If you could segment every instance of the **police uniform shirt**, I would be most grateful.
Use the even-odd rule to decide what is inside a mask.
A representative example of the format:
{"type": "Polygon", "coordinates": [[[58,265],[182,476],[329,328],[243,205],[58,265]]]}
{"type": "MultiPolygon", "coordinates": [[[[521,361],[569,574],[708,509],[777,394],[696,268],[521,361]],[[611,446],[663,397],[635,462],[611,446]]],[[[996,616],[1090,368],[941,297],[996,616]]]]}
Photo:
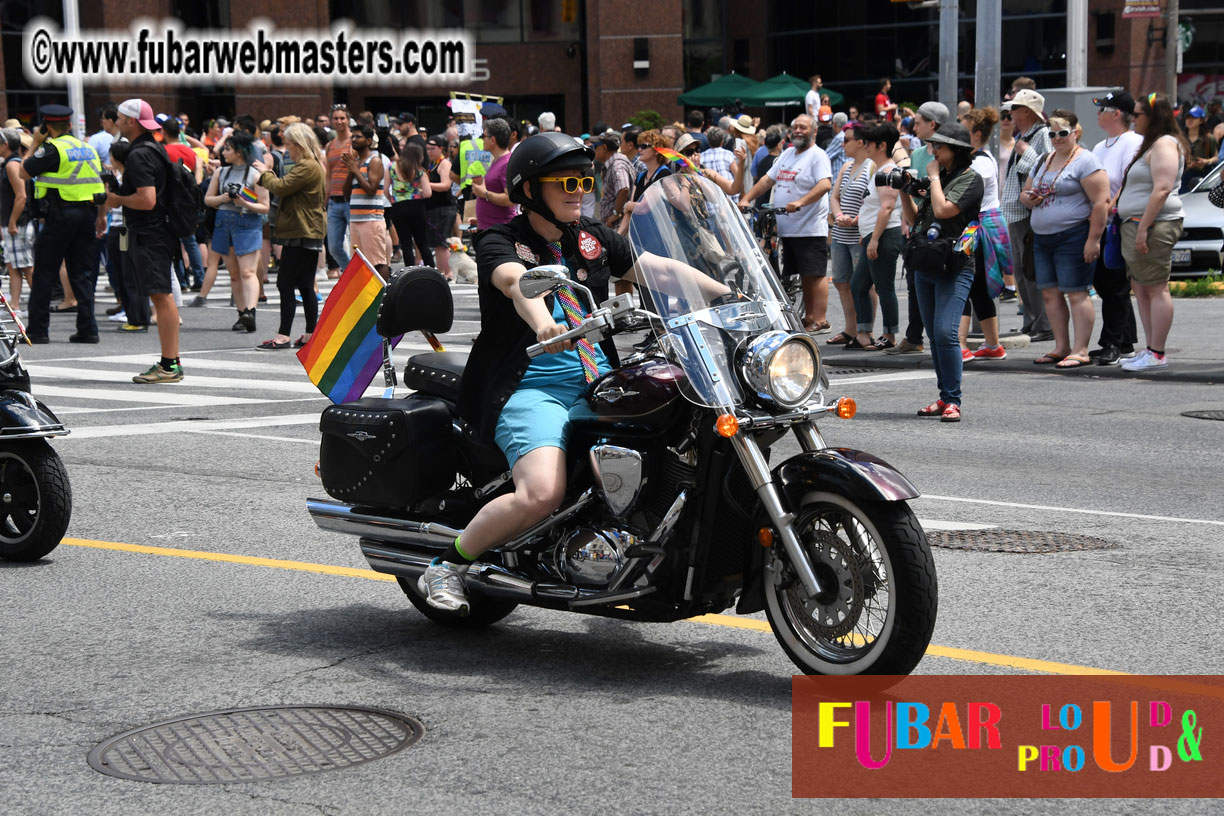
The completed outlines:
{"type": "MultiPolygon", "coordinates": [[[[54,172],[60,167],[60,153],[54,145],[50,144],[51,139],[47,138],[40,146],[23,161],[23,168],[27,174],[33,178],[43,174],[54,172]]],[[[58,189],[51,188],[47,190],[45,197],[47,201],[58,204],[62,202],[58,189]]],[[[28,208],[32,202],[28,202],[28,208]]]]}
{"type": "Polygon", "coordinates": [[[165,209],[162,203],[165,194],[166,176],[165,160],[153,151],[161,152],[162,148],[147,131],[132,142],[118,194],[122,196],[134,194],[139,188],[153,186],[156,192],[157,202],[152,210],[137,210],[127,206],[123,207],[124,223],[130,228],[138,230],[163,225],[165,221],[165,209]]]}

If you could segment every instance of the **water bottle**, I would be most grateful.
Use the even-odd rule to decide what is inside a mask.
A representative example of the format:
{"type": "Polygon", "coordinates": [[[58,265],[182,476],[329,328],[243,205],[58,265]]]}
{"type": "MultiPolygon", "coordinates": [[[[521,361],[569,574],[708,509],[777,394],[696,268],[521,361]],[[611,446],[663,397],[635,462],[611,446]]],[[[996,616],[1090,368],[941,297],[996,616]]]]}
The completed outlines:
{"type": "Polygon", "coordinates": [[[935,241],[941,236],[941,226],[938,222],[934,222],[925,235],[929,241],[935,241]]]}

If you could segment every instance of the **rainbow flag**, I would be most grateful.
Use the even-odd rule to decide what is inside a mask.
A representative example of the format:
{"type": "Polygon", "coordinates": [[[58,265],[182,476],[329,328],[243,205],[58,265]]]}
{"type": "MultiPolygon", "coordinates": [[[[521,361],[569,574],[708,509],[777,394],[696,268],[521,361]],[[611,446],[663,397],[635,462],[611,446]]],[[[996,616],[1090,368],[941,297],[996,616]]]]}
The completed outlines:
{"type": "Polygon", "coordinates": [[[683,163],[691,169],[696,169],[694,164],[687,158],[672,149],[660,147],[654,148],[657,154],[661,156],[669,162],[679,161],[683,163]]]}
{"type": "Polygon", "coordinates": [[[258,196],[255,190],[248,186],[244,185],[238,196],[251,203],[256,203],[258,200],[258,196]]]}
{"type": "MultiPolygon", "coordinates": [[[[361,397],[382,365],[382,339],[374,328],[385,284],[358,249],[326,300],[311,339],[297,354],[310,380],[335,404],[356,400],[361,397]]],[[[397,337],[391,340],[393,348],[401,338],[397,337]]]]}

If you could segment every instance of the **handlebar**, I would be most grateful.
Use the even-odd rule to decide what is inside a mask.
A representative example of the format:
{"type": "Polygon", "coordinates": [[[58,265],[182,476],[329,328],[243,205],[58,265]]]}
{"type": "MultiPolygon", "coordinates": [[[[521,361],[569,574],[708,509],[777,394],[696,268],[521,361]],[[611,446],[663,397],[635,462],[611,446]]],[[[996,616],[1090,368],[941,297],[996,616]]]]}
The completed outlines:
{"type": "Polygon", "coordinates": [[[528,358],[535,358],[545,353],[544,346],[589,337],[595,343],[603,340],[605,331],[614,331],[618,318],[634,313],[631,295],[622,294],[605,301],[600,307],[578,326],[574,327],[551,339],[547,344],[536,343],[527,347],[528,358]]]}
{"type": "MultiPolygon", "coordinates": [[[[584,321],[584,323],[565,332],[550,340],[547,345],[551,345],[564,342],[568,340],[573,340],[580,339],[591,330],[588,322],[584,321]]],[[[528,357],[533,359],[545,353],[545,344],[538,343],[530,345],[527,349],[528,357]]]]}

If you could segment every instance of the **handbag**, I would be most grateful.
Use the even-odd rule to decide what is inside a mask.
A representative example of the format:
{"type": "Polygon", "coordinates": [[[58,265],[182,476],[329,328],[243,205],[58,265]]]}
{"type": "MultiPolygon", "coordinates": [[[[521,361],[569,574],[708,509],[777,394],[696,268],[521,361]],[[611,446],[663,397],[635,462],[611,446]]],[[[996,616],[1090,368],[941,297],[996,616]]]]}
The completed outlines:
{"type": "Polygon", "coordinates": [[[1208,193],[1208,199],[1211,204],[1219,208],[1224,208],[1224,183],[1220,183],[1208,193]]]}
{"type": "Polygon", "coordinates": [[[903,249],[903,257],[905,268],[911,273],[919,272],[931,278],[945,278],[954,276],[961,270],[963,262],[956,257],[959,253],[953,253],[953,245],[957,239],[949,237],[939,237],[932,239],[923,233],[914,233],[903,249]]]}
{"type": "Polygon", "coordinates": [[[1121,243],[1121,219],[1115,211],[1107,225],[1102,256],[1104,265],[1107,269],[1116,270],[1124,268],[1125,264],[1122,254],[1121,243]]]}

